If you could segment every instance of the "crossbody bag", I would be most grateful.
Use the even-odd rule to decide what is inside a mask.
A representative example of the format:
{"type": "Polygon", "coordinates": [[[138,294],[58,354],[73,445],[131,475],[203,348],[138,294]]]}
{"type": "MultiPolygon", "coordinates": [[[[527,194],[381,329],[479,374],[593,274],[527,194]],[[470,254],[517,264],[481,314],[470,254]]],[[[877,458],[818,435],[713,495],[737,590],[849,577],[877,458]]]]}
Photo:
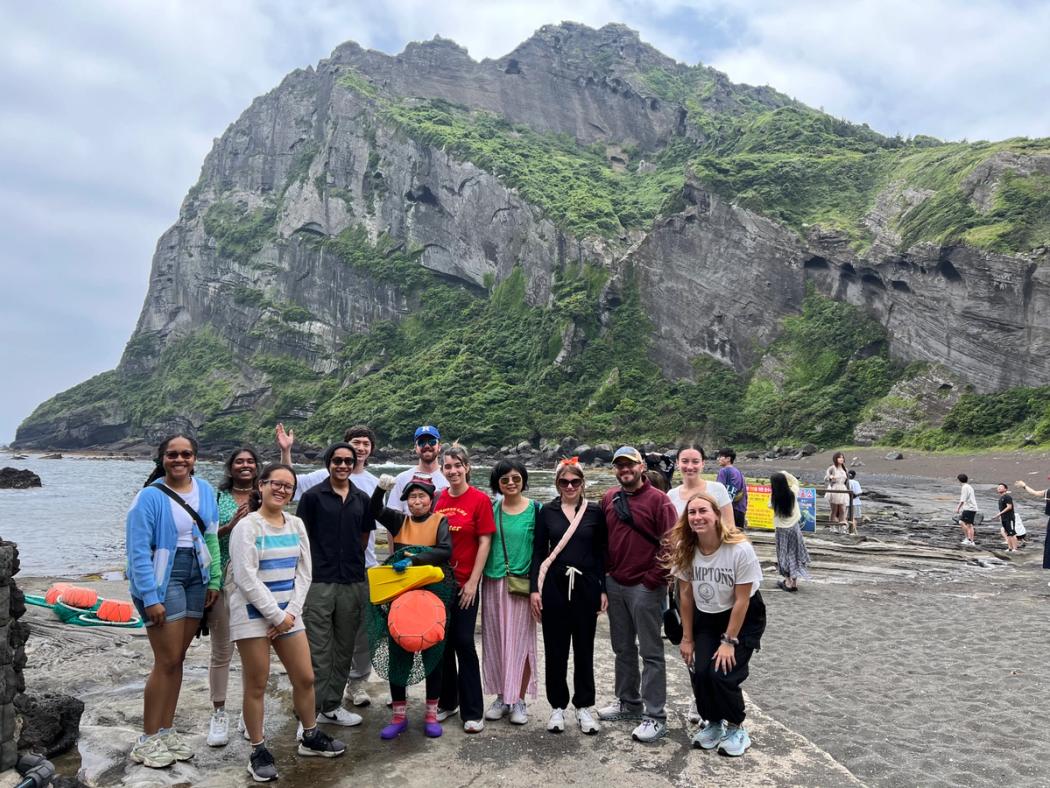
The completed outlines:
{"type": "MultiPolygon", "coordinates": [[[[205,539],[206,527],[202,518],[197,511],[192,508],[179,494],[163,483],[155,483],[153,486],[160,490],[166,495],[182,507],[190,516],[198,529],[202,541],[205,539]]],[[[202,616],[200,620],[196,637],[207,636],[210,632],[207,621],[208,609],[206,606],[202,612],[202,616]]]]}
{"type": "MultiPolygon", "coordinates": [[[[503,512],[501,503],[498,510],[498,528],[505,562],[506,580],[506,586],[509,593],[528,597],[530,593],[530,580],[528,574],[522,575],[513,574],[510,570],[508,553],[506,545],[502,518],[503,512]]],[[[537,517],[539,508],[536,501],[532,501],[534,521],[537,517]]]]}

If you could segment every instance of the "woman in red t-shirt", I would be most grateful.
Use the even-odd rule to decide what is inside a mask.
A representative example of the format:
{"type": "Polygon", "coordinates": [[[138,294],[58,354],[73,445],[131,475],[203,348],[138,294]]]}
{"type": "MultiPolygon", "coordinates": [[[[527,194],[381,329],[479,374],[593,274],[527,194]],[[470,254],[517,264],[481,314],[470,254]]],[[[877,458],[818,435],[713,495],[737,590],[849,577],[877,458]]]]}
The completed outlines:
{"type": "Polygon", "coordinates": [[[442,471],[449,486],[443,490],[435,506],[435,511],[447,519],[452,540],[452,559],[450,563],[458,588],[458,598],[452,606],[444,655],[442,687],[437,720],[442,721],[459,709],[466,733],[476,733],[483,730],[483,700],[479,662],[474,640],[479,598],[479,585],[491,546],[495,525],[491,500],[484,492],[470,485],[470,465],[468,452],[461,446],[454,444],[443,450],[442,471]]]}

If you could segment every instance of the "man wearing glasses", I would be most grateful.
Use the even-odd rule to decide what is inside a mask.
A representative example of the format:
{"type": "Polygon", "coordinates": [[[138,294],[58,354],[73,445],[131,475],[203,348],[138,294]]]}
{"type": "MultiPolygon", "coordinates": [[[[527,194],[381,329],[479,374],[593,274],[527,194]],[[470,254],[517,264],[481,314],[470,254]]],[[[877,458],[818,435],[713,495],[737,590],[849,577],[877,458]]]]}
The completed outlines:
{"type": "Polygon", "coordinates": [[[437,500],[442,490],[449,486],[440,468],[439,464],[441,448],[440,435],[436,427],[429,425],[424,425],[417,428],[414,435],[415,451],[419,459],[416,466],[402,472],[396,477],[395,484],[386,501],[391,508],[400,509],[405,515],[409,514],[406,501],[401,500],[403,489],[415,476],[429,476],[435,488],[433,500],[437,500]]]}
{"type": "Polygon", "coordinates": [[[369,497],[351,482],[350,477],[356,466],[355,450],[350,443],[335,443],[323,455],[328,477],[303,495],[296,513],[304,522],[310,543],[313,572],[313,579],[307,596],[304,617],[315,677],[315,691],[318,722],[347,726],[360,725],[362,717],[342,707],[343,692],[349,677],[357,634],[363,623],[369,601],[366,577],[366,550],[370,536],[376,526],[370,511],[369,497]]]}

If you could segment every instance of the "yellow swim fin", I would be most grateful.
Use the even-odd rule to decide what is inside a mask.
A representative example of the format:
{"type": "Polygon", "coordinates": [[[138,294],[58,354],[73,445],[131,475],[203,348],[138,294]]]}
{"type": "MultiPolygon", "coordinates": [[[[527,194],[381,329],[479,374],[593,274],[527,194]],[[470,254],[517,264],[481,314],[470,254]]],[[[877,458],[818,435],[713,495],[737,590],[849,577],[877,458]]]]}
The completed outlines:
{"type": "Polygon", "coordinates": [[[382,604],[387,602],[407,591],[425,586],[443,580],[444,574],[441,568],[436,566],[416,566],[406,568],[404,572],[397,572],[392,566],[382,565],[368,569],[368,579],[371,604],[382,604]]]}

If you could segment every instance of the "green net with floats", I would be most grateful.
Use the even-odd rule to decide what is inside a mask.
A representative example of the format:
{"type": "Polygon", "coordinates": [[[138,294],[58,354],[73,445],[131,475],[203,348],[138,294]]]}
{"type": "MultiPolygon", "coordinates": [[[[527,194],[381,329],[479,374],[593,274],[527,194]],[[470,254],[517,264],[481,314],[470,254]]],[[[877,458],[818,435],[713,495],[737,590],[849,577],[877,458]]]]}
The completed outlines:
{"type": "MultiPolygon", "coordinates": [[[[392,601],[370,607],[368,614],[368,633],[372,665],[379,675],[396,685],[407,686],[421,682],[441,663],[447,637],[437,644],[420,652],[409,652],[397,645],[390,637],[387,619],[392,601]]],[[[450,606],[454,597],[455,587],[452,574],[449,569],[443,567],[445,580],[422,587],[434,594],[444,603],[446,611],[446,633],[450,617],[450,606]]],[[[404,557],[406,550],[418,553],[421,547],[405,546],[392,553],[383,564],[390,565],[404,557]]]]}

